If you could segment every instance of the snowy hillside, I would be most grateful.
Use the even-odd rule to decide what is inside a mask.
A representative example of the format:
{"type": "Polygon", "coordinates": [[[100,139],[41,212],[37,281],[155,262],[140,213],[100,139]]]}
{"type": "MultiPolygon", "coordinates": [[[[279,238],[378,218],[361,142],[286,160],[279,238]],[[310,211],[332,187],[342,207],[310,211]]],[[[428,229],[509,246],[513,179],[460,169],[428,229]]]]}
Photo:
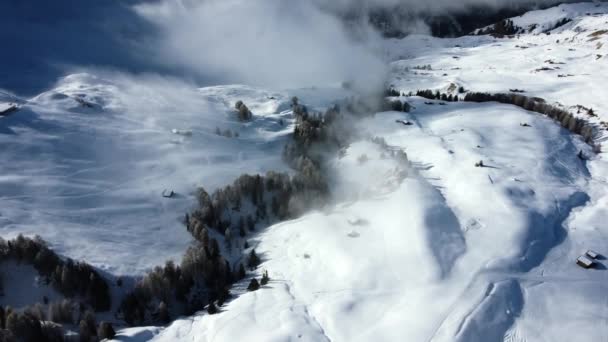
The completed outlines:
{"type": "MultiPolygon", "coordinates": [[[[579,248],[568,249],[558,267],[560,275],[554,279],[537,267],[551,250],[562,242],[566,233],[561,225],[572,209],[585,203],[587,170],[575,153],[583,145],[548,119],[509,106],[456,104],[447,107],[427,106],[418,99],[412,103],[418,108],[410,115],[382,113],[360,125],[372,134],[383,136],[391,148],[405,149],[411,159],[412,169],[408,177],[385,184],[386,188],[371,186],[378,182],[388,180],[396,167],[381,158],[381,151],[364,143],[351,145],[345,157],[335,160],[336,176],[349,181],[341,185],[365,194],[365,199],[341,204],[326,212],[313,213],[298,220],[277,225],[264,232],[256,241],[266,260],[260,267],[271,273],[271,283],[257,292],[244,294],[227,306],[222,314],[177,321],[158,336],[158,340],[235,340],[254,337],[260,340],[285,340],[298,337],[304,340],[366,341],[372,338],[387,341],[410,335],[413,340],[462,341],[489,341],[510,333],[515,322],[560,326],[562,320],[578,319],[566,313],[561,317],[552,318],[524,311],[528,288],[533,288],[540,282],[555,286],[562,279],[601,287],[602,273],[587,274],[572,262],[579,248]],[[397,118],[416,122],[409,128],[397,123],[397,118]],[[365,153],[370,160],[360,166],[356,160],[365,153]],[[484,160],[485,168],[474,168],[474,162],[484,160]],[[533,128],[520,127],[519,122],[529,122],[533,128]]],[[[578,293],[577,304],[594,306],[598,295],[578,293]]],[[[600,329],[593,336],[600,337],[607,332],[600,329]]],[[[598,324],[603,318],[590,321],[584,324],[598,324]]],[[[573,289],[556,287],[565,293],[573,289]]]]}
{"type": "MultiPolygon", "coordinates": [[[[422,35],[374,41],[373,49],[388,67],[388,102],[379,110],[377,93],[363,97],[352,83],[289,88],[236,85],[199,86],[181,79],[92,68],[62,77],[50,89],[30,98],[0,91],[0,265],[0,337],[4,336],[4,307],[24,310],[38,302],[57,302],[70,297],[74,316],[61,321],[67,331],[112,337],[88,325],[87,314],[114,325],[116,341],[464,341],[608,341],[608,226],[608,161],[605,154],[608,125],[606,78],[608,74],[608,3],[566,4],[508,19],[516,33],[483,35],[495,25],[460,38],[438,38],[422,35]],[[570,113],[593,129],[587,138],[573,133],[569,119],[562,123],[538,112],[505,103],[462,101],[473,92],[517,94],[570,113]],[[590,269],[580,267],[575,260],[589,250],[599,253],[590,269]],[[18,235],[41,236],[58,256],[50,256],[43,241],[15,239],[18,235]],[[91,305],[98,291],[108,294],[108,305],[91,305]],[[82,278],[88,283],[65,289],[70,279],[82,278]],[[416,96],[416,91],[429,89],[432,98],[416,96]],[[85,303],[99,312],[85,314],[85,303]]],[[[38,312],[38,321],[55,321],[51,303],[47,315],[38,312]]],[[[363,71],[355,79],[375,80],[363,71]]]]}
{"type": "MultiPolygon", "coordinates": [[[[270,271],[271,282],[260,291],[242,294],[216,316],[203,315],[176,321],[153,339],[159,341],[192,340],[198,341],[271,340],[343,341],[400,340],[405,336],[414,341],[569,341],[582,339],[597,341],[607,339],[604,261],[594,270],[586,271],[573,262],[589,248],[606,253],[605,207],[608,169],[602,153],[585,162],[577,157],[579,150],[592,157],[591,148],[546,117],[508,105],[430,102],[420,98],[405,98],[414,108],[410,114],[386,112],[357,124],[358,129],[386,140],[389,148],[406,151],[411,163],[407,177],[398,177],[398,167],[382,157],[382,149],[365,141],[350,145],[344,157],[332,161],[335,192],[343,204],[268,228],[255,242],[266,261],[258,268],[270,271]],[[474,164],[481,160],[486,167],[476,168],[474,164]],[[406,127],[395,120],[414,123],[406,127]]],[[[576,105],[593,108],[598,117],[578,114],[598,125],[596,139],[603,141],[601,121],[608,116],[603,81],[608,71],[604,48],[606,21],[608,6],[577,3],[523,16],[540,24],[567,17],[574,20],[548,35],[531,33],[501,40],[486,36],[445,39],[417,36],[387,42],[387,53],[393,58],[391,84],[400,92],[428,89],[456,92],[461,85],[467,90],[501,92],[522,88],[529,95],[561,103],[576,114],[576,105]],[[430,70],[416,70],[416,66],[430,65],[430,70]],[[535,70],[547,66],[552,70],[535,70]]]]}
{"type": "MultiPolygon", "coordinates": [[[[11,162],[1,164],[0,188],[3,206],[0,218],[0,231],[4,238],[11,238],[20,233],[41,235],[59,252],[79,260],[84,260],[118,275],[138,274],[169,259],[178,260],[192,240],[180,221],[192,205],[191,193],[201,184],[211,190],[230,182],[241,174],[287,170],[280,158],[284,137],[292,131],[286,92],[269,92],[242,86],[225,86],[199,89],[176,81],[76,74],[62,79],[55,88],[31,99],[15,114],[2,118],[0,139],[3,159],[11,162]],[[245,101],[255,115],[252,122],[240,123],[233,107],[237,100],[245,101]],[[169,199],[162,197],[163,190],[176,192],[176,196],[169,199]]],[[[303,99],[315,93],[302,90],[303,99]]],[[[315,100],[322,104],[323,96],[315,100]]]]}
{"type": "MultiPolygon", "coordinates": [[[[510,92],[513,88],[529,95],[543,98],[550,102],[557,102],[569,108],[579,105],[591,108],[599,115],[608,116],[608,109],[603,99],[605,92],[603,85],[608,65],[608,25],[606,21],[608,14],[608,3],[590,4],[583,3],[558,6],[544,11],[535,11],[514,19],[514,23],[523,24],[524,20],[545,25],[561,18],[573,20],[558,28],[544,33],[517,34],[511,37],[495,38],[488,36],[468,36],[452,39],[438,39],[426,36],[411,36],[401,40],[388,41],[386,49],[389,60],[393,60],[391,85],[404,92],[420,89],[436,89],[456,93],[461,85],[466,91],[510,92]],[[430,65],[431,71],[424,68],[430,65]]],[[[599,123],[601,119],[586,118],[599,123]]]]}

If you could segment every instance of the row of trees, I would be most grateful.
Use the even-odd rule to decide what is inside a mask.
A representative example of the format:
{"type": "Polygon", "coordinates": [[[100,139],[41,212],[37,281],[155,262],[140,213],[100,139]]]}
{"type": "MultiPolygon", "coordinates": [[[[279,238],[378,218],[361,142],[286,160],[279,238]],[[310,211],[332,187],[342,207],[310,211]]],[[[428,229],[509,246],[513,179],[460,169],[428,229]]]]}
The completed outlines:
{"type": "Polygon", "coordinates": [[[536,97],[529,97],[519,94],[514,94],[500,93],[496,94],[484,93],[476,93],[470,92],[465,96],[464,101],[481,102],[487,102],[492,101],[509,104],[512,104],[525,109],[546,115],[554,120],[573,133],[581,135],[586,143],[593,145],[594,130],[592,125],[583,119],[575,117],[568,111],[553,105],[547,104],[543,99],[536,97]]]}
{"type": "Polygon", "coordinates": [[[444,93],[442,93],[438,90],[434,92],[432,90],[426,89],[428,90],[419,90],[416,92],[416,96],[425,97],[423,98],[439,100],[449,102],[457,102],[460,100],[458,96],[459,95],[455,95],[444,93]]]}
{"type": "MultiPolygon", "coordinates": [[[[317,113],[309,114],[307,108],[294,98],[291,103],[297,119],[292,147],[295,152],[286,158],[296,171],[294,176],[282,173],[270,172],[265,175],[242,175],[231,185],[216,191],[210,196],[203,188],[197,192],[199,208],[185,217],[186,226],[199,243],[187,250],[179,266],[169,261],[162,267],[157,267],[140,280],[121,302],[118,313],[130,325],[152,322],[167,323],[173,314],[190,314],[206,307],[208,312],[215,313],[228,297],[230,285],[246,276],[245,265],[253,270],[261,261],[253,249],[244,262],[233,268],[224,257],[218,239],[210,237],[210,228],[219,233],[228,245],[237,236],[244,237],[256,228],[256,224],[263,220],[268,222],[297,216],[312,206],[319,205],[327,195],[328,188],[320,168],[320,155],[310,152],[315,149],[323,150],[322,146],[340,147],[350,133],[346,129],[346,117],[342,115],[338,106],[328,109],[324,115],[317,113]]],[[[61,259],[38,237],[31,239],[20,236],[11,241],[0,240],[0,260],[12,259],[33,265],[46,281],[67,297],[83,298],[95,310],[108,310],[111,304],[108,286],[102,277],[88,264],[61,259]]],[[[27,341],[49,340],[41,329],[47,329],[42,322],[46,320],[64,323],[79,323],[81,340],[86,341],[113,335],[113,328],[107,323],[103,323],[96,329],[94,313],[84,311],[85,305],[66,300],[55,303],[36,304],[22,313],[10,311],[9,330],[4,329],[7,315],[0,311],[2,322],[1,336],[27,336],[27,341]],[[79,312],[78,317],[74,322],[75,312],[79,312]]],[[[370,101],[349,101],[345,106],[350,115],[372,112],[370,101]]],[[[251,120],[252,114],[242,102],[236,104],[240,120],[251,120]]],[[[266,271],[261,281],[263,286],[269,280],[266,271]]],[[[246,241],[242,248],[248,248],[246,241]]]]}
{"type": "Polygon", "coordinates": [[[137,325],[150,322],[163,324],[169,322],[171,318],[171,313],[189,315],[217,301],[220,306],[228,298],[230,285],[236,280],[240,279],[240,273],[232,271],[229,263],[221,255],[217,241],[213,239],[211,243],[202,243],[189,247],[182,259],[181,263],[177,265],[170,261],[163,267],[158,266],[137,283],[134,289],[127,294],[121,303],[119,311],[126,323],[130,325],[137,325]]]}
{"type": "MultiPolygon", "coordinates": [[[[67,340],[65,331],[60,323],[75,324],[72,317],[73,311],[77,304],[68,300],[48,305],[48,314],[45,314],[44,305],[38,303],[20,311],[14,310],[9,307],[4,308],[0,305],[0,341],[41,342],[62,342],[67,340]]],[[[115,337],[115,332],[111,323],[107,322],[102,322],[97,326],[94,312],[88,310],[82,313],[82,306],[78,321],[78,330],[77,341],[88,342],[111,338],[115,337]]]]}
{"type": "MultiPolygon", "coordinates": [[[[294,216],[295,206],[297,196],[312,187],[321,188],[324,184],[319,181],[319,175],[314,164],[305,158],[294,162],[300,171],[293,177],[283,173],[269,172],[265,175],[242,175],[230,185],[219,189],[210,194],[203,188],[197,189],[198,208],[185,216],[184,221],[187,229],[197,241],[196,245],[189,247],[178,266],[168,261],[164,267],[157,267],[140,280],[123,300],[118,311],[129,325],[143,324],[148,322],[167,323],[173,314],[190,314],[206,307],[209,313],[215,313],[228,297],[230,285],[246,276],[245,265],[252,270],[261,262],[253,249],[244,263],[232,266],[222,255],[222,249],[217,239],[222,239],[228,248],[232,247],[234,241],[255,230],[257,224],[262,221],[269,222],[294,216]]],[[[294,98],[291,105],[300,117],[309,117],[307,109],[294,98]]],[[[243,109],[245,105],[237,102],[237,107],[243,109]]],[[[296,129],[302,129],[300,122],[296,129]]],[[[241,247],[247,248],[246,242],[241,247]]]]}
{"type": "MultiPolygon", "coordinates": [[[[264,175],[241,175],[233,183],[210,194],[203,188],[197,189],[198,208],[184,216],[184,223],[198,243],[187,250],[179,266],[169,261],[162,267],[157,267],[138,282],[121,303],[119,312],[128,324],[135,325],[150,322],[165,323],[171,319],[172,314],[190,314],[205,307],[210,314],[214,314],[229,296],[229,287],[246,276],[246,268],[255,269],[261,261],[254,249],[250,250],[245,262],[232,266],[222,254],[221,240],[229,251],[234,242],[244,238],[261,223],[267,224],[297,216],[313,206],[321,205],[327,196],[328,186],[321,170],[321,155],[315,151],[326,152],[341,145],[347,134],[345,119],[338,106],[328,109],[324,114],[312,113],[294,96],[291,104],[296,120],[292,142],[285,149],[284,158],[297,171],[293,176],[283,173],[269,172],[264,175]]],[[[345,104],[346,109],[361,113],[370,109],[369,104],[360,101],[345,104]]],[[[259,289],[259,282],[251,280],[250,290],[259,289]]],[[[247,108],[243,103],[237,103],[237,109],[247,108]]],[[[262,279],[262,285],[268,282],[268,273],[262,279]]],[[[247,249],[247,241],[238,247],[247,249]]]]}
{"type": "Polygon", "coordinates": [[[237,131],[233,131],[229,129],[227,129],[223,131],[218,127],[216,127],[214,133],[219,136],[222,136],[228,138],[233,138],[233,137],[237,138],[239,137],[239,133],[237,131]]]}
{"type": "Polygon", "coordinates": [[[394,100],[387,99],[384,104],[383,110],[387,111],[410,112],[411,110],[411,105],[407,102],[402,102],[402,101],[398,99],[394,100]]]}
{"type": "Polygon", "coordinates": [[[48,284],[68,298],[81,298],[96,311],[108,311],[111,306],[111,298],[109,288],[104,278],[91,266],[83,262],[75,262],[70,259],[63,260],[47,246],[46,242],[39,237],[30,238],[19,235],[16,239],[6,241],[0,238],[0,262],[6,260],[14,260],[19,263],[25,263],[33,266],[48,284]]]}
{"type": "Polygon", "coordinates": [[[477,33],[479,35],[491,35],[497,38],[501,38],[505,36],[514,35],[520,32],[521,28],[517,27],[512,20],[506,19],[498,22],[493,25],[486,28],[478,30],[477,33]]]}
{"type": "Polygon", "coordinates": [[[387,97],[397,97],[401,96],[401,93],[394,88],[389,88],[385,90],[384,96],[387,97]]]}
{"type": "MultiPolygon", "coordinates": [[[[573,133],[581,135],[585,142],[593,146],[594,127],[584,119],[576,117],[566,110],[556,106],[548,104],[543,98],[525,96],[520,93],[499,93],[469,92],[464,96],[463,101],[472,102],[496,102],[515,105],[529,111],[540,113],[548,116],[573,133]]],[[[443,99],[452,95],[430,90],[418,90],[415,95],[434,99],[438,98],[443,99]]],[[[594,115],[592,110],[587,113],[592,116],[594,115]]]]}

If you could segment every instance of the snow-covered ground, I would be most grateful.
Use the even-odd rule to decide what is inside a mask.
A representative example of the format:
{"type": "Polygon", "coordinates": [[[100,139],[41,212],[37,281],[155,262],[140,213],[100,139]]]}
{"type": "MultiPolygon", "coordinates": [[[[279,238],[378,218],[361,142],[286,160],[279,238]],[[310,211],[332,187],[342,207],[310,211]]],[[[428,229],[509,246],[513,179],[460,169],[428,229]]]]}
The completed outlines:
{"type": "Polygon", "coordinates": [[[386,41],[386,57],[392,61],[391,84],[405,92],[427,89],[434,89],[456,93],[459,86],[463,86],[466,90],[492,92],[507,92],[511,89],[524,90],[526,94],[543,98],[550,102],[558,102],[567,107],[581,105],[593,109],[600,119],[593,119],[584,114],[585,118],[593,121],[608,120],[608,106],[604,100],[606,93],[605,80],[608,73],[608,3],[585,3],[564,5],[541,11],[534,11],[513,20],[524,27],[530,22],[548,26],[562,18],[568,18],[572,21],[556,29],[543,33],[520,34],[509,38],[495,38],[488,36],[468,36],[452,39],[441,39],[425,36],[411,36],[404,39],[386,41]],[[429,65],[432,70],[420,70],[416,68],[429,65]]]}
{"type": "MultiPolygon", "coordinates": [[[[332,184],[341,201],[331,208],[273,226],[256,238],[255,244],[266,260],[259,268],[269,271],[272,281],[260,291],[242,294],[216,315],[200,315],[176,321],[156,335],[154,340],[233,341],[247,339],[270,341],[394,341],[406,339],[414,341],[602,341],[608,339],[608,309],[606,261],[602,258],[595,269],[585,270],[575,264],[575,259],[589,248],[607,254],[608,168],[604,154],[594,155],[586,144],[546,117],[510,105],[430,102],[415,97],[407,99],[415,109],[409,114],[385,112],[355,125],[371,137],[383,137],[392,150],[405,150],[410,160],[410,170],[403,170],[376,145],[364,140],[350,145],[345,156],[332,161],[332,184]],[[592,159],[583,161],[576,156],[580,150],[592,159]],[[408,127],[395,120],[407,120],[414,124],[408,127]],[[486,167],[474,167],[481,160],[486,167]]],[[[444,91],[463,86],[466,90],[500,92],[523,88],[528,96],[538,96],[576,111],[575,104],[593,108],[598,117],[579,114],[597,125],[597,142],[605,140],[600,121],[608,118],[605,83],[608,67],[604,34],[589,35],[607,28],[607,4],[577,4],[531,13],[514,22],[533,21],[549,27],[564,16],[574,20],[548,35],[534,32],[511,38],[471,37],[444,40],[419,35],[386,42],[386,56],[393,61],[391,84],[404,93],[427,88],[444,91]],[[414,69],[429,64],[432,70],[414,69]],[[545,66],[556,70],[534,71],[545,66]]],[[[130,329],[119,336],[131,336],[130,329]]]]}
{"type": "MultiPolygon", "coordinates": [[[[0,234],[5,238],[11,238],[20,233],[43,236],[58,253],[93,264],[115,274],[139,274],[170,259],[178,261],[193,239],[180,221],[195,203],[191,194],[199,185],[211,190],[231,182],[242,173],[263,173],[270,170],[283,171],[287,169],[280,158],[285,138],[293,129],[287,92],[273,92],[242,86],[223,86],[199,89],[179,81],[150,77],[133,77],[117,74],[102,74],[98,76],[91,74],[76,74],[65,77],[52,89],[28,100],[17,113],[0,119],[0,154],[5,162],[0,165],[0,234]],[[238,99],[244,101],[254,114],[254,121],[245,123],[239,122],[233,106],[238,99]],[[214,134],[218,127],[223,134],[227,130],[239,136],[230,138],[214,134]],[[162,191],[177,193],[173,198],[163,198],[162,191]]],[[[326,97],[345,96],[345,91],[327,91],[327,95],[313,96],[326,91],[304,89],[293,93],[322,105],[326,97]]]]}
{"type": "MultiPolygon", "coordinates": [[[[416,99],[412,114],[386,112],[360,123],[360,129],[385,138],[391,149],[402,149],[408,153],[412,167],[407,178],[397,178],[387,183],[398,167],[382,156],[383,151],[366,142],[353,144],[344,157],[334,161],[336,176],[347,181],[339,185],[364,196],[297,220],[272,226],[255,241],[266,261],[260,267],[269,271],[273,281],[260,291],[242,295],[227,306],[222,314],[178,320],[156,337],[160,341],[191,339],[198,341],[231,341],[249,338],[268,341],[296,339],[311,341],[366,341],[372,339],[393,341],[405,336],[415,341],[492,341],[547,324],[561,326],[562,321],[589,326],[603,323],[604,316],[581,317],[579,311],[546,317],[537,305],[528,312],[527,300],[549,303],[555,298],[540,299],[535,288],[540,284],[557,289],[547,292],[548,296],[566,293],[578,287],[562,287],[558,284],[583,284],[586,290],[596,286],[598,291],[576,292],[576,303],[591,310],[604,309],[598,304],[605,275],[600,271],[583,271],[573,261],[583,246],[566,247],[560,260],[551,261],[554,271],[545,270],[543,261],[550,251],[563,243],[568,232],[562,225],[573,208],[583,205],[587,200],[588,171],[576,154],[579,148],[588,149],[581,142],[547,118],[508,105],[458,103],[445,106],[428,106],[416,99]],[[403,126],[397,119],[411,120],[415,125],[403,126]],[[473,164],[482,159],[487,167],[477,168],[473,164]],[[357,161],[363,153],[369,158],[364,164],[357,161]],[[532,127],[521,127],[520,122],[528,122],[532,127]]],[[[598,341],[608,330],[599,328],[582,334],[598,341]]]]}
{"type": "MultiPolygon", "coordinates": [[[[551,341],[608,341],[608,262],[601,256],[595,269],[585,270],[575,264],[576,258],[590,248],[608,257],[608,162],[604,154],[594,154],[589,146],[547,117],[506,104],[431,101],[415,97],[401,97],[412,105],[411,113],[386,112],[352,123],[366,138],[352,143],[343,154],[330,157],[328,175],[335,203],[322,210],[267,228],[250,241],[264,260],[257,272],[268,271],[272,281],[257,292],[245,292],[246,280],[231,289],[237,296],[215,315],[201,314],[176,320],[167,327],[121,329],[116,340],[133,341],[289,341],[551,341]],[[390,156],[394,151],[405,151],[410,162],[390,156]],[[577,157],[581,150],[588,160],[577,157]]],[[[93,71],[65,77],[53,89],[26,101],[0,94],[0,103],[19,102],[21,110],[0,120],[0,155],[6,162],[0,165],[0,235],[6,238],[21,233],[42,235],[60,254],[87,261],[114,274],[138,274],[171,258],[178,260],[192,238],[178,220],[195,204],[191,192],[200,184],[209,190],[229,183],[241,173],[288,170],[279,153],[294,126],[288,100],[294,95],[312,108],[322,108],[351,94],[338,87],[272,91],[244,86],[220,86],[199,89],[176,80],[93,71]],[[254,113],[254,122],[238,123],[232,105],[242,99],[254,113]],[[238,138],[215,135],[216,128],[238,133],[238,138]],[[171,200],[161,197],[164,188],[177,193],[171,200]]],[[[529,13],[512,21],[519,26],[539,25],[529,33],[500,39],[480,35],[445,40],[420,35],[385,42],[380,47],[391,66],[390,84],[402,92],[430,89],[457,93],[460,86],[473,91],[506,92],[514,88],[577,112],[576,105],[593,108],[597,118],[582,111],[578,114],[596,125],[596,142],[604,146],[608,107],[605,103],[608,66],[608,4],[573,4],[529,13]],[[564,18],[573,20],[547,34],[542,31],[564,18]]]]}

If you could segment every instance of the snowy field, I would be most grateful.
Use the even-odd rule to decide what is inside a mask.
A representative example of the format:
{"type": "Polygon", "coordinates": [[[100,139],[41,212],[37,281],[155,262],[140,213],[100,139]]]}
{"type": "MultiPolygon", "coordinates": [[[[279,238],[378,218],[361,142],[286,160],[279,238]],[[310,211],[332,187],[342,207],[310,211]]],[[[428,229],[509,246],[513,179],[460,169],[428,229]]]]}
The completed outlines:
{"type": "MultiPolygon", "coordinates": [[[[608,341],[608,226],[608,163],[605,153],[595,154],[589,145],[547,117],[508,104],[447,102],[402,96],[412,107],[411,113],[385,111],[351,124],[363,137],[328,160],[328,177],[334,201],[326,208],[267,228],[249,241],[263,260],[255,275],[267,270],[272,280],[256,292],[246,292],[249,277],[230,290],[236,296],[215,315],[204,313],[178,319],[166,327],[127,328],[118,332],[117,341],[446,341],[608,341]],[[597,266],[589,271],[575,265],[575,259],[590,248],[600,253],[597,266]],[[408,161],[386,157],[394,151],[405,151],[408,161]]],[[[173,79],[93,71],[63,77],[52,89],[27,100],[0,93],[0,109],[17,102],[20,110],[0,119],[0,173],[0,236],[8,239],[20,233],[41,235],[61,255],[86,261],[112,275],[139,275],[168,259],[178,260],[193,240],[180,220],[196,204],[192,193],[198,185],[213,190],[232,182],[239,174],[290,170],[281,160],[281,151],[293,129],[294,117],[289,105],[292,95],[312,109],[322,109],[353,94],[339,87],[270,90],[238,85],[201,88],[173,79]],[[236,100],[243,100],[254,114],[253,122],[239,122],[234,107],[236,100]],[[162,197],[163,190],[176,192],[172,198],[162,197]]],[[[390,65],[389,85],[404,93],[424,88],[457,94],[460,86],[466,91],[508,92],[513,88],[558,104],[596,125],[595,141],[606,150],[606,142],[608,54],[608,3],[564,5],[514,18],[513,23],[527,31],[512,37],[469,36],[447,40],[418,35],[388,40],[377,46],[390,65]],[[596,116],[577,110],[577,105],[593,109],[596,116]],[[552,30],[562,18],[573,20],[552,30]]],[[[34,269],[27,269],[3,290],[19,295],[0,303],[21,306],[27,293],[54,298],[58,294],[32,283],[34,269]]],[[[9,275],[16,265],[4,263],[2,272],[9,275]]]]}
{"type": "Polygon", "coordinates": [[[521,17],[513,18],[514,24],[526,28],[533,23],[539,24],[537,28],[530,33],[501,38],[494,38],[490,36],[468,36],[451,39],[442,39],[418,35],[413,35],[401,40],[385,41],[386,57],[392,61],[391,84],[405,92],[426,89],[435,89],[457,91],[450,85],[463,86],[465,90],[488,92],[508,92],[512,89],[523,90],[526,94],[543,98],[550,102],[558,102],[567,107],[582,105],[594,109],[598,115],[604,115],[604,120],[608,119],[608,106],[604,100],[606,94],[605,79],[608,74],[608,3],[584,3],[558,6],[547,10],[529,12],[521,17]],[[573,20],[558,28],[542,33],[542,27],[551,27],[564,18],[573,20]],[[416,68],[431,65],[431,70],[420,70],[416,68]]]}
{"type": "Polygon", "coordinates": [[[606,319],[603,305],[598,305],[606,275],[601,271],[584,271],[572,262],[583,247],[572,244],[561,248],[571,228],[563,224],[573,209],[586,203],[589,173],[576,154],[582,143],[548,119],[512,106],[487,104],[457,104],[428,106],[416,99],[412,114],[386,112],[359,124],[372,135],[384,137],[391,148],[406,150],[413,166],[406,178],[394,178],[397,167],[381,157],[382,151],[367,142],[353,144],[344,157],[334,161],[336,176],[347,181],[337,185],[347,187],[353,199],[323,212],[312,213],[298,220],[273,226],[257,239],[258,249],[267,261],[259,268],[269,270],[272,281],[260,291],[244,294],[227,306],[222,314],[179,320],[157,336],[158,341],[192,339],[198,341],[233,341],[248,338],[271,341],[295,339],[309,341],[392,341],[407,336],[415,341],[495,341],[507,336],[538,334],[534,327],[570,324],[581,327],[582,335],[598,341],[608,333],[608,329],[588,329],[601,324],[606,319]],[[546,316],[542,308],[561,295],[571,296],[576,293],[575,303],[597,314],[581,316],[580,310],[546,316]],[[547,257],[558,245],[562,255],[547,257]],[[397,119],[411,120],[415,125],[403,126],[397,119]],[[487,167],[477,168],[473,164],[482,159],[487,167]],[[360,165],[358,156],[366,154],[368,161],[360,165]],[[528,122],[532,127],[520,127],[521,122],[528,122]],[[356,200],[358,194],[365,194],[365,199],[356,200]],[[579,287],[595,291],[574,291],[579,287]],[[549,288],[546,292],[538,290],[538,286],[549,288]]]}
{"type": "MultiPolygon", "coordinates": [[[[280,159],[285,137],[293,130],[287,92],[270,92],[243,86],[225,86],[199,89],[179,81],[148,77],[136,78],[118,74],[76,74],[63,78],[55,88],[23,102],[22,109],[10,116],[0,118],[0,154],[5,162],[0,165],[0,233],[6,240],[22,233],[28,235],[38,234],[50,243],[57,252],[78,260],[83,260],[117,275],[137,275],[170,259],[178,261],[193,239],[180,221],[194,205],[192,193],[199,185],[211,190],[231,182],[242,173],[264,173],[269,170],[284,171],[288,169],[280,159]],[[238,99],[244,101],[254,114],[254,121],[245,123],[239,122],[233,106],[238,99]],[[162,197],[163,190],[176,192],[172,198],[162,197]],[[231,138],[215,134],[218,127],[222,134],[230,130],[231,138]]],[[[293,93],[305,99],[313,98],[318,105],[323,105],[326,97],[346,96],[344,91],[302,89],[293,93]],[[315,96],[316,91],[327,95],[315,96]]]]}
{"type": "MultiPolygon", "coordinates": [[[[603,258],[594,270],[584,270],[573,262],[589,248],[607,254],[608,165],[603,154],[596,155],[579,139],[546,117],[509,105],[494,104],[448,103],[405,97],[415,109],[409,114],[386,111],[355,125],[372,137],[383,137],[391,149],[406,151],[412,166],[406,171],[383,158],[383,151],[367,140],[352,144],[344,157],[333,160],[332,183],[340,204],[270,228],[254,242],[266,261],[259,267],[269,271],[272,281],[260,291],[240,295],[215,316],[201,315],[176,321],[164,330],[151,330],[157,341],[232,341],[248,339],[268,341],[394,341],[406,338],[413,341],[602,341],[608,339],[607,272],[603,258]],[[584,161],[576,156],[581,150],[592,159],[584,161]],[[413,122],[409,127],[395,120],[413,122]],[[481,160],[486,167],[474,167],[481,160]]],[[[448,39],[414,36],[388,42],[385,48],[392,67],[391,84],[405,93],[419,89],[450,90],[451,83],[475,91],[505,92],[517,88],[570,108],[579,104],[594,109],[599,118],[584,117],[598,125],[596,140],[601,143],[604,136],[599,122],[608,116],[608,109],[604,103],[607,67],[603,34],[591,42],[589,34],[608,28],[607,16],[586,13],[608,13],[607,5],[581,4],[534,12],[514,21],[521,25],[528,20],[549,24],[567,16],[574,20],[548,35],[534,32],[500,40],[486,36],[448,39]],[[432,65],[432,70],[414,70],[414,66],[432,65]],[[534,71],[546,65],[560,69],[534,71]]],[[[137,336],[136,331],[125,330],[122,336],[137,336]]],[[[240,294],[245,284],[234,289],[240,294]]]]}

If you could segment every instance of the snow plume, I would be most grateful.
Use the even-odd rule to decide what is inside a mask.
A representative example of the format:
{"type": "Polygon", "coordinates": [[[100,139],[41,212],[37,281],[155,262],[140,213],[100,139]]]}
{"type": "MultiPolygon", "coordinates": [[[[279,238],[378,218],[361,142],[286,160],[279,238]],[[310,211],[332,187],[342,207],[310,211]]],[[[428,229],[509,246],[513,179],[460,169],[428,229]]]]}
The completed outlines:
{"type": "Polygon", "coordinates": [[[370,44],[380,37],[377,33],[364,26],[354,33],[345,26],[343,21],[309,1],[287,0],[283,1],[265,0],[250,1],[242,0],[209,0],[205,1],[169,1],[142,4],[135,7],[136,12],[159,26],[162,33],[160,46],[162,59],[179,67],[184,65],[199,76],[223,82],[243,83],[277,87],[301,87],[332,84],[348,81],[354,86],[381,89],[385,73],[384,63],[373,51],[370,44]]]}
{"type": "Polygon", "coordinates": [[[178,0],[174,1],[163,0],[152,2],[143,2],[134,7],[136,12],[159,28],[162,36],[159,46],[155,46],[163,63],[182,68],[212,83],[235,82],[277,87],[299,87],[351,81],[358,86],[379,87],[384,79],[384,63],[373,48],[380,37],[379,33],[369,25],[368,14],[382,8],[390,14],[393,7],[411,14],[406,20],[400,19],[399,28],[402,32],[429,33],[428,29],[415,13],[436,14],[440,15],[464,10],[475,5],[485,5],[498,8],[525,4],[532,7],[550,3],[556,0],[444,0],[432,1],[410,0],[338,0],[334,1],[314,0],[178,0]]]}

